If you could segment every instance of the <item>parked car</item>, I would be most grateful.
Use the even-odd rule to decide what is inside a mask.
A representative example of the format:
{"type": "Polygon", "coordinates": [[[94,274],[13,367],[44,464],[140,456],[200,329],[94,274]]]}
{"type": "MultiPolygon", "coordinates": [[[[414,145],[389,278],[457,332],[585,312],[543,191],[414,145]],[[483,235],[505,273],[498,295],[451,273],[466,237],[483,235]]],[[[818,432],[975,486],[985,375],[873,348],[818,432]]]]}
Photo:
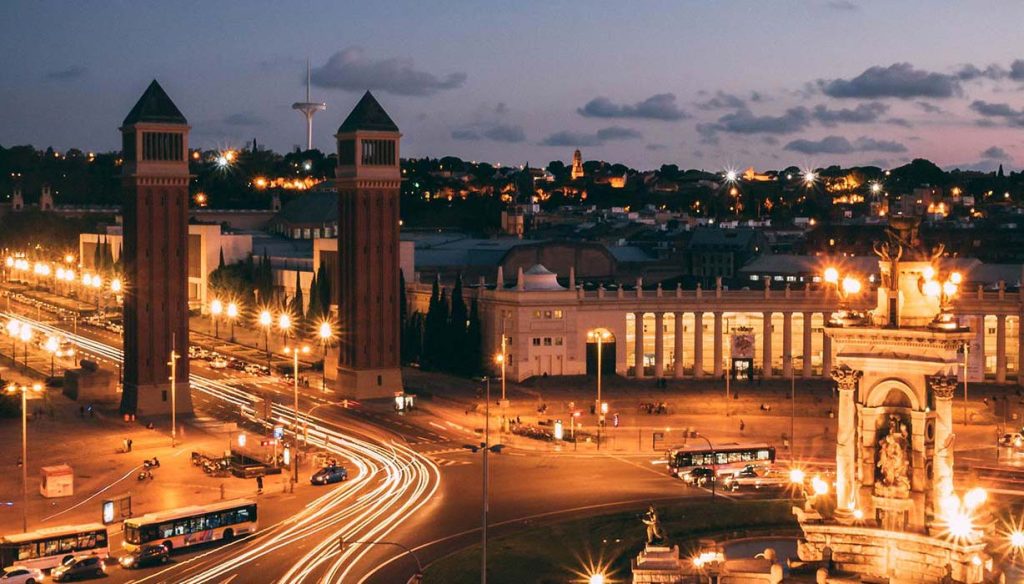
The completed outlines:
{"type": "Polygon", "coordinates": [[[1017,432],[1003,434],[998,440],[998,445],[1017,448],[1024,448],[1024,434],[1017,432]]]}
{"type": "Polygon", "coordinates": [[[220,358],[214,358],[210,363],[210,367],[216,369],[220,369],[227,368],[228,364],[227,360],[220,358]]]}
{"type": "Polygon", "coordinates": [[[704,486],[709,485],[715,481],[715,473],[711,468],[703,467],[696,467],[679,473],[678,477],[686,484],[692,486],[704,486]]]}
{"type": "Polygon", "coordinates": [[[99,556],[79,556],[70,561],[55,568],[51,573],[51,575],[54,581],[66,581],[75,580],[88,577],[102,577],[105,573],[105,567],[102,560],[99,556]]]}
{"type": "Polygon", "coordinates": [[[41,584],[44,580],[44,575],[40,570],[21,566],[14,565],[4,569],[3,573],[0,577],[0,583],[5,584],[41,584]]]}
{"type": "Polygon", "coordinates": [[[335,483],[347,480],[348,476],[347,470],[344,467],[336,465],[332,465],[323,468],[313,474],[310,480],[312,485],[323,485],[335,483]]]}
{"type": "Polygon", "coordinates": [[[147,546],[131,553],[126,554],[120,557],[118,561],[121,566],[126,569],[133,569],[149,565],[153,565],[166,563],[170,557],[167,549],[163,544],[152,546],[147,546]]]}

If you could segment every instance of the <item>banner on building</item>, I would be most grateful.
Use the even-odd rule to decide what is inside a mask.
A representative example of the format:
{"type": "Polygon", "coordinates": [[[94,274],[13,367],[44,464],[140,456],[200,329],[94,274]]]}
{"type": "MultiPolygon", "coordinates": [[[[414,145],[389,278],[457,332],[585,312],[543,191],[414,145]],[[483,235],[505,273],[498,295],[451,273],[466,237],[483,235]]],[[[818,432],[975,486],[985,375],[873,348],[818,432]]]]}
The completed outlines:
{"type": "Polygon", "coordinates": [[[755,336],[751,333],[733,333],[730,340],[731,356],[732,359],[753,359],[755,351],[755,336]]]}
{"type": "MultiPolygon", "coordinates": [[[[985,330],[983,317],[975,316],[965,316],[960,319],[962,325],[969,327],[973,336],[967,344],[967,350],[966,365],[969,382],[979,382],[984,381],[985,362],[984,343],[985,330]]],[[[957,368],[957,379],[962,382],[964,378],[964,350],[962,346],[958,351],[959,361],[957,368]]]]}

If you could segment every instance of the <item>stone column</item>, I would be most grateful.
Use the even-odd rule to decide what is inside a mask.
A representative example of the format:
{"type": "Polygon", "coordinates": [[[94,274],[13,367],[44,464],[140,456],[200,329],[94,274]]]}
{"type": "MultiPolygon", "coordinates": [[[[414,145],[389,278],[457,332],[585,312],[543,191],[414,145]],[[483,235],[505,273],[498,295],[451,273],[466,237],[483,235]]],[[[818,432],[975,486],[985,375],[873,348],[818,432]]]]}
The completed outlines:
{"type": "Polygon", "coordinates": [[[724,314],[721,312],[713,312],[714,320],[714,343],[713,347],[714,363],[713,371],[716,379],[722,376],[723,370],[723,318],[724,314]]]}
{"type": "Polygon", "coordinates": [[[812,320],[813,314],[808,312],[803,312],[803,319],[804,325],[802,335],[802,356],[803,360],[802,369],[802,378],[810,378],[812,374],[812,320]]]}
{"type": "MultiPolygon", "coordinates": [[[[1024,311],[1018,316],[1018,331],[1017,364],[1017,382],[1019,386],[1024,386],[1024,311]]],[[[1024,285],[1021,288],[1021,293],[1024,294],[1024,285]]]]}
{"type": "Polygon", "coordinates": [[[788,378],[793,374],[792,361],[793,363],[792,346],[792,312],[783,312],[783,358],[782,371],[784,377],[788,378]]]}
{"type": "Polygon", "coordinates": [[[655,314],[655,365],[654,376],[659,379],[663,377],[664,373],[664,313],[659,310],[655,314]]]}
{"type": "Polygon", "coordinates": [[[1006,320],[1007,318],[1005,314],[997,314],[996,339],[996,383],[1005,383],[1006,379],[1007,367],[1006,342],[1006,320]]]}
{"type": "Polygon", "coordinates": [[[831,338],[827,333],[823,331],[823,349],[822,364],[823,375],[826,375],[832,369],[832,343],[831,338]]]}
{"type": "Polygon", "coordinates": [[[953,425],[953,400],[958,384],[956,376],[935,375],[926,377],[927,387],[934,395],[935,410],[934,455],[933,468],[932,501],[933,505],[937,505],[941,498],[953,491],[953,450],[952,445],[953,425]]]}
{"type": "Polygon", "coordinates": [[[701,378],[704,376],[703,363],[703,312],[697,311],[694,314],[695,324],[694,339],[694,378],[701,378]]]}
{"type": "Polygon", "coordinates": [[[772,352],[772,312],[765,312],[763,315],[763,342],[762,355],[763,359],[762,368],[763,372],[762,375],[764,379],[769,379],[773,377],[772,362],[773,357],[772,352]]]}
{"type": "Polygon", "coordinates": [[[683,377],[684,372],[683,363],[683,312],[676,312],[674,323],[674,353],[675,359],[673,371],[673,376],[678,379],[683,377]]]}
{"type": "Polygon", "coordinates": [[[838,509],[848,510],[851,504],[856,505],[855,473],[857,444],[856,439],[856,416],[855,393],[863,373],[844,364],[832,369],[830,373],[837,384],[840,396],[838,418],[836,457],[837,466],[836,477],[836,499],[838,509]]]}
{"type": "Polygon", "coordinates": [[[636,312],[635,317],[634,335],[635,341],[634,353],[635,355],[635,378],[640,379],[644,377],[644,348],[644,337],[643,322],[644,312],[636,312]]]}

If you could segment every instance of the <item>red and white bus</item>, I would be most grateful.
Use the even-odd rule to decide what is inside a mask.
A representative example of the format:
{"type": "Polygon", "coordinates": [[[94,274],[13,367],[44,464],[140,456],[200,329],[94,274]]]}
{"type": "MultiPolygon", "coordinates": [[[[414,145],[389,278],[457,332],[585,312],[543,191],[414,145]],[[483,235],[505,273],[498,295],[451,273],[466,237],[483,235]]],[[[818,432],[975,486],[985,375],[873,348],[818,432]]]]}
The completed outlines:
{"type": "Polygon", "coordinates": [[[55,567],[72,557],[95,555],[105,558],[109,552],[107,527],[100,523],[54,527],[30,532],[0,537],[0,569],[15,565],[42,570],[47,570],[55,567]]]}
{"type": "Polygon", "coordinates": [[[774,463],[776,455],[774,447],[763,443],[738,444],[732,443],[710,448],[705,444],[697,446],[682,447],[667,452],[667,466],[671,476],[677,476],[690,469],[700,467],[715,469],[716,474],[731,473],[750,466],[766,466],[774,463]]]}
{"type": "Polygon", "coordinates": [[[237,499],[198,506],[192,506],[144,515],[125,520],[123,548],[128,551],[135,551],[149,544],[154,545],[163,544],[169,551],[197,544],[218,541],[230,541],[237,536],[254,533],[257,529],[257,503],[250,499],[237,499]]]}

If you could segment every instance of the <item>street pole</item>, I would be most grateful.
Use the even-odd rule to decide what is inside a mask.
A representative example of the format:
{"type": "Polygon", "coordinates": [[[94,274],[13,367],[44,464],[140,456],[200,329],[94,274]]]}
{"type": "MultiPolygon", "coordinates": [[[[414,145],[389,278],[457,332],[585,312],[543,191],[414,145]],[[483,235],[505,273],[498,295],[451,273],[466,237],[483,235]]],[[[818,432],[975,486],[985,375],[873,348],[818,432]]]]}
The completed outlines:
{"type": "Polygon", "coordinates": [[[601,440],[601,434],[604,418],[603,412],[601,407],[602,403],[601,395],[602,387],[602,334],[598,332],[597,337],[597,392],[596,411],[598,415],[597,442],[597,449],[600,450],[601,440]]]}
{"type": "Polygon", "coordinates": [[[503,318],[502,325],[501,354],[501,395],[502,403],[504,404],[506,397],[506,346],[505,321],[503,318]]]}
{"type": "Polygon", "coordinates": [[[966,428],[968,421],[968,379],[969,373],[968,366],[969,342],[964,342],[963,346],[964,354],[964,361],[963,365],[964,377],[964,389],[963,422],[966,428]]]}
{"type": "Polygon", "coordinates": [[[791,468],[793,468],[795,463],[794,459],[795,441],[795,374],[794,359],[792,355],[790,357],[791,379],[791,413],[790,436],[790,456],[791,468]]]}
{"type": "MultiPolygon", "coordinates": [[[[726,358],[725,369],[726,381],[725,385],[726,389],[726,416],[729,417],[730,413],[730,385],[732,373],[731,344],[731,337],[729,340],[729,346],[726,358]]],[[[750,370],[751,378],[753,373],[751,366],[750,370]]]]}
{"type": "Polygon", "coordinates": [[[483,454],[483,459],[482,504],[482,547],[481,570],[481,584],[486,584],[487,578],[487,538],[488,516],[488,484],[489,480],[488,467],[488,452],[490,447],[489,440],[489,415],[490,393],[490,379],[488,376],[486,386],[485,425],[485,432],[483,454]]]}
{"type": "Polygon", "coordinates": [[[170,357],[168,364],[170,368],[171,400],[171,410],[172,426],[171,430],[172,444],[172,448],[176,446],[176,362],[179,357],[176,352],[176,334],[172,332],[172,347],[170,357]]]}
{"type": "Polygon", "coordinates": [[[293,432],[295,439],[295,451],[292,456],[293,476],[293,482],[298,483],[298,442],[299,412],[298,389],[298,351],[297,347],[293,349],[293,379],[294,401],[295,414],[293,432]]]}
{"type": "Polygon", "coordinates": [[[23,532],[27,532],[28,493],[27,484],[27,389],[26,385],[21,387],[22,417],[22,485],[23,505],[22,509],[23,521],[23,532]]]}

